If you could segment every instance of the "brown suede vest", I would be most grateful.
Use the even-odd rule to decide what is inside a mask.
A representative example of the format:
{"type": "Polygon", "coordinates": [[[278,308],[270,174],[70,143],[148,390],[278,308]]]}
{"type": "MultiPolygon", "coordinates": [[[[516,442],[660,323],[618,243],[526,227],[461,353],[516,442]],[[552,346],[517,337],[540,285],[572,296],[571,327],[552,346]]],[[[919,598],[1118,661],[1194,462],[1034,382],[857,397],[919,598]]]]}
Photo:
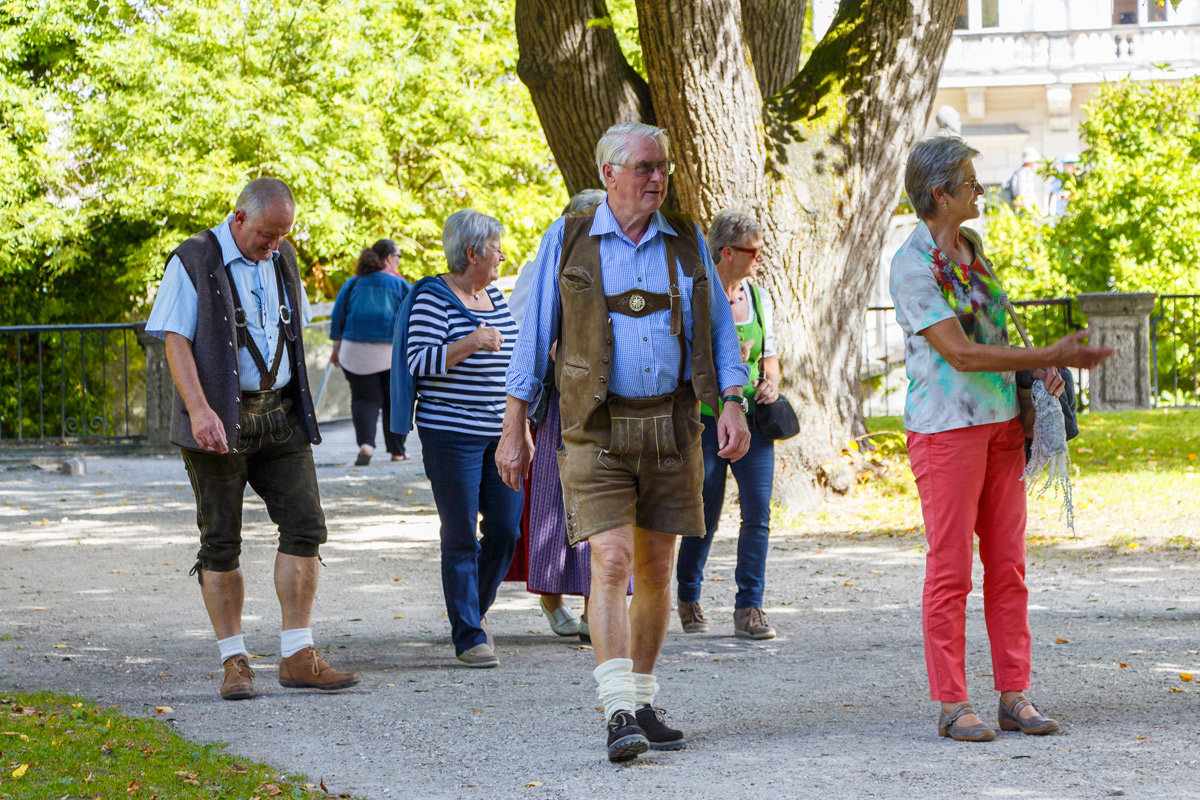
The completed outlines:
{"type": "MultiPolygon", "coordinates": [[[[565,221],[559,276],[559,289],[561,301],[561,326],[555,362],[562,430],[585,429],[593,414],[606,402],[614,345],[609,298],[605,296],[600,261],[599,238],[589,235],[595,212],[593,208],[567,217],[565,221]]],[[[668,256],[674,251],[678,266],[693,282],[692,295],[691,381],[697,397],[714,408],[720,396],[712,350],[709,281],[700,252],[696,226],[690,219],[677,213],[662,211],[677,236],[662,235],[668,256]]]]}

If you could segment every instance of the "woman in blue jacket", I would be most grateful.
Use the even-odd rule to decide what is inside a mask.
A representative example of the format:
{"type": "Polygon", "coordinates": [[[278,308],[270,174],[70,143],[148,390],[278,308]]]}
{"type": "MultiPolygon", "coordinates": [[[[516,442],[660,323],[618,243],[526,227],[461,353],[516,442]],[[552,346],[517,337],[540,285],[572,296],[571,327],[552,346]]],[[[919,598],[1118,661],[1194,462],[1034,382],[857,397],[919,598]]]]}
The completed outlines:
{"type": "Polygon", "coordinates": [[[354,465],[363,466],[368,464],[374,452],[376,427],[381,408],[384,415],[384,443],[394,462],[406,460],[405,436],[392,433],[387,423],[390,418],[390,375],[393,331],[397,313],[410,288],[407,282],[384,270],[390,263],[400,261],[395,243],[389,239],[380,239],[372,248],[364,249],[359,257],[356,274],[343,285],[337,296],[331,318],[330,334],[334,346],[331,363],[343,369],[351,390],[351,409],[359,451],[354,465]]]}

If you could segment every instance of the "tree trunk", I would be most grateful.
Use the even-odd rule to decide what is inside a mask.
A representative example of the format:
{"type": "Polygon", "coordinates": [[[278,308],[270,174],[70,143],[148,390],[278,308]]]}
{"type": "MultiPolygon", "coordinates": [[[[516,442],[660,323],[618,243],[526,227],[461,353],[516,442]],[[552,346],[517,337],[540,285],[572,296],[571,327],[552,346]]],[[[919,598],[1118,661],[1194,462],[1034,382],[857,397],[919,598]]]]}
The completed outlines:
{"type": "MultiPolygon", "coordinates": [[[[898,195],[905,152],[924,130],[959,0],[843,0],[829,31],[797,74],[803,3],[770,0],[637,0],[639,28],[654,113],[641,115],[668,130],[678,168],[673,183],[681,208],[705,225],[718,209],[733,207],[755,212],[762,223],[769,260],[759,279],[775,296],[775,335],[781,355],[784,388],[801,418],[801,435],[777,446],[776,497],[790,505],[806,505],[830,490],[843,494],[855,480],[854,460],[845,453],[848,443],[863,430],[861,413],[860,346],[868,290],[878,270],[878,257],[898,195]],[[791,77],[778,65],[791,61],[791,77]]],[[[531,66],[522,70],[549,136],[554,129],[560,166],[589,153],[609,119],[598,113],[586,129],[574,120],[588,108],[582,99],[545,98],[545,83],[531,66]]],[[[543,30],[522,32],[523,7],[542,5],[538,0],[517,0],[518,37],[524,65],[526,41],[555,38],[543,30]]],[[[610,61],[578,60],[571,69],[600,76],[622,74],[610,61]]]]}
{"type": "Polygon", "coordinates": [[[626,61],[611,25],[588,25],[589,21],[609,17],[604,0],[517,0],[515,21],[519,50],[518,75],[530,91],[536,111],[570,195],[586,188],[602,187],[594,161],[594,146],[607,128],[619,122],[640,120],[654,124],[655,117],[647,84],[626,61]]]}

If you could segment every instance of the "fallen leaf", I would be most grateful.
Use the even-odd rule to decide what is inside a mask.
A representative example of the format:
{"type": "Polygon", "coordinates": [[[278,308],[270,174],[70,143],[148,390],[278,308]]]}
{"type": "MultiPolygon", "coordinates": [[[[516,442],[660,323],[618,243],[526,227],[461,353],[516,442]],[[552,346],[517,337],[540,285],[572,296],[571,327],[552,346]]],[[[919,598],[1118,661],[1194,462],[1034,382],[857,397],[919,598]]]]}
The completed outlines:
{"type": "Polygon", "coordinates": [[[1123,662],[1118,662],[1119,668],[1123,668],[1121,669],[1127,668],[1127,663],[1123,662]]]}
{"type": "Polygon", "coordinates": [[[319,785],[322,791],[328,796],[330,796],[330,793],[325,784],[322,777],[319,782],[319,785]]]}
{"type": "Polygon", "coordinates": [[[537,787],[542,785],[542,782],[538,781],[532,781],[525,784],[526,787],[537,787]]]}
{"type": "Polygon", "coordinates": [[[140,788],[136,778],[128,784],[127,789],[127,793],[132,795],[140,788]]]}
{"type": "Polygon", "coordinates": [[[161,714],[170,713],[173,709],[169,706],[155,706],[154,708],[156,712],[161,714]]]}
{"type": "Polygon", "coordinates": [[[55,644],[51,647],[57,649],[63,649],[68,647],[68,645],[64,644],[55,644]]]}
{"type": "Polygon", "coordinates": [[[885,574],[883,571],[879,570],[870,570],[870,574],[876,575],[880,575],[885,574]]]}
{"type": "Polygon", "coordinates": [[[26,772],[28,768],[28,763],[22,764],[16,769],[11,773],[13,779],[18,779],[22,777],[26,772]]]}
{"type": "Polygon", "coordinates": [[[1054,643],[1057,644],[1062,644],[1069,643],[1070,640],[1065,638],[1056,638],[1054,643]]]}
{"type": "Polygon", "coordinates": [[[846,581],[843,586],[852,587],[855,585],[852,582],[846,581]]]}
{"type": "Polygon", "coordinates": [[[398,615],[393,618],[395,619],[404,619],[404,616],[402,615],[398,615]]]}
{"type": "Polygon", "coordinates": [[[411,495],[413,494],[413,490],[412,489],[408,489],[405,493],[407,495],[411,495]]]}
{"type": "Polygon", "coordinates": [[[1181,681],[1187,682],[1191,682],[1195,677],[1190,673],[1184,672],[1185,673],[1180,673],[1179,677],[1181,681]]]}
{"type": "Polygon", "coordinates": [[[184,770],[180,770],[173,773],[178,777],[186,779],[193,779],[198,776],[198,772],[191,772],[184,770]]]}

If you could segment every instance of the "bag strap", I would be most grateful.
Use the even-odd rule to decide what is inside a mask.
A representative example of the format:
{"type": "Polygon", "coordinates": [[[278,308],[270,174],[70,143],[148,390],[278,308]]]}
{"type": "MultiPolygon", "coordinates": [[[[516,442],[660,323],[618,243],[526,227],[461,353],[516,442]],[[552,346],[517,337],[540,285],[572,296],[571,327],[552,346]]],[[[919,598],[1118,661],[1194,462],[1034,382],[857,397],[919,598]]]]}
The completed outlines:
{"type": "Polygon", "coordinates": [[[988,276],[1000,289],[1005,307],[1026,349],[1033,349],[1030,339],[1015,311],[1007,292],[1003,288],[985,256],[981,254],[981,242],[969,235],[964,234],[965,238],[972,244],[974,256],[979,262],[988,276]]]}
{"type": "Polygon", "coordinates": [[[758,287],[751,283],[747,282],[747,286],[750,288],[751,298],[756,319],[762,331],[761,335],[763,340],[760,350],[760,357],[758,366],[759,372],[759,379],[762,380],[765,376],[764,365],[765,355],[766,322],[762,310],[758,287]]]}

